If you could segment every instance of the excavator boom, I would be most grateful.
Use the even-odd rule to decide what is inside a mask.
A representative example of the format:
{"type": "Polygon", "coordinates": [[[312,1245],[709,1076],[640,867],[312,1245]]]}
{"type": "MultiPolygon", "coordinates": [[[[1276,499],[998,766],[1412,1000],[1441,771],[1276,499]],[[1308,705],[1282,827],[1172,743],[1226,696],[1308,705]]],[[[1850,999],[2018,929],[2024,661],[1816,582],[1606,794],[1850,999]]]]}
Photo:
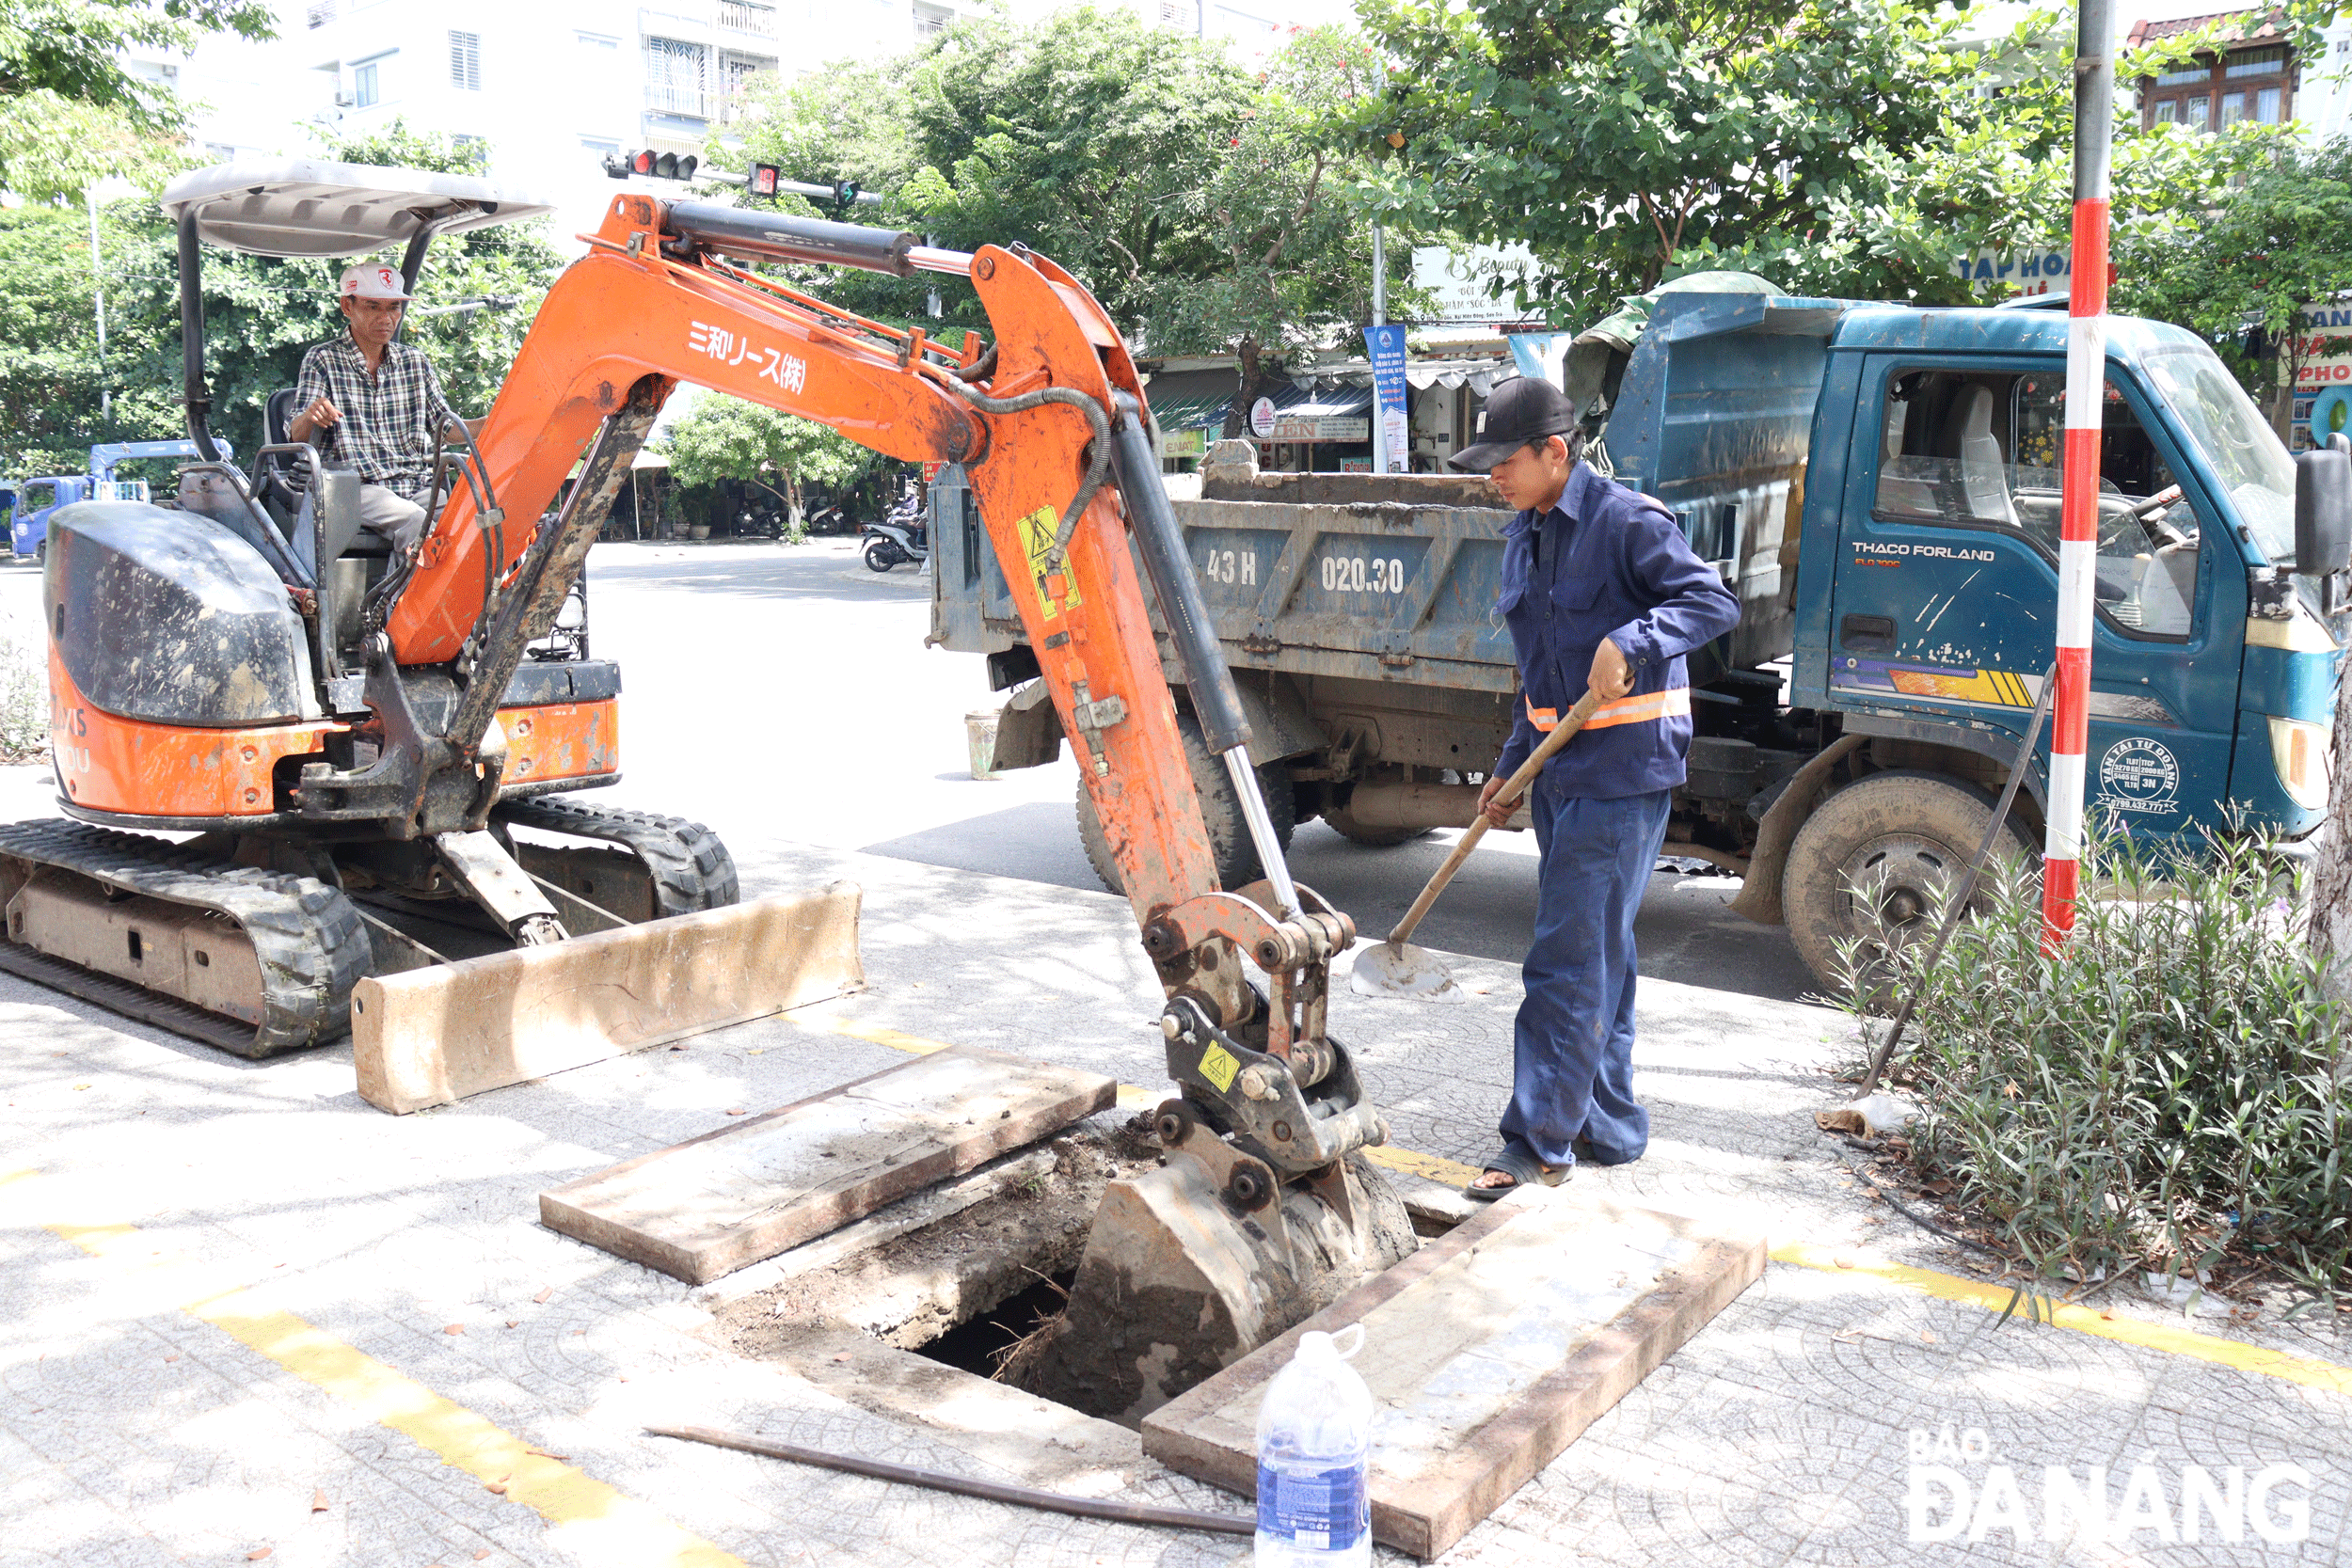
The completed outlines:
{"type": "MultiPolygon", "coordinates": [[[[1116,325],[1077,280],[1043,258],[1013,247],[925,251],[907,234],[628,195],[614,198],[591,250],[550,291],[481,438],[494,490],[522,515],[544,508],[584,448],[608,466],[678,379],[812,420],[893,457],[961,464],[1168,996],[1161,1022],[1176,1093],[1157,1120],[1168,1167],[1107,1198],[1064,1323],[1027,1357],[1035,1386],[1136,1418],[1295,1322],[1414,1245],[1402,1204],[1359,1151],[1387,1132],[1327,1022],[1328,960],[1354,941],[1353,923],[1289,879],[1245,752],[1249,734],[1162,485],[1142,381],[1116,325]],[[859,319],[751,270],[761,259],[830,262],[903,274],[919,268],[967,277],[987,312],[994,341],[951,350],[922,333],[859,319]],[[1225,755],[1269,879],[1246,895],[1220,889],[1136,563],[1140,562],[1185,673],[1188,699],[1212,751],[1225,755]],[[1100,1333],[1111,1318],[1130,1328],[1142,1302],[1154,1303],[1148,1333],[1100,1333]]],[[[402,662],[450,657],[484,617],[484,584],[507,582],[525,546],[469,522],[471,497],[459,496],[388,626],[402,662]]],[[[529,546],[566,569],[602,520],[592,500],[529,546]]]]}

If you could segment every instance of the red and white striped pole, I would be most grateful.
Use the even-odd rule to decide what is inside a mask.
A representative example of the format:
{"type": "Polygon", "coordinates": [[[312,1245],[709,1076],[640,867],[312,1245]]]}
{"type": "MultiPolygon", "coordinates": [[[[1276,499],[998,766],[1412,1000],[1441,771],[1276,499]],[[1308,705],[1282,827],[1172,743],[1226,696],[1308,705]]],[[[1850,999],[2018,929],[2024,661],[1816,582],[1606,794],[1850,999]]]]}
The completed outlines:
{"type": "Polygon", "coordinates": [[[2074,926],[2083,828],[2104,393],[2105,327],[2108,277],[2109,172],[2114,82],[2111,0],[2080,0],[2075,64],[2073,231],[2056,649],[2056,681],[2043,874],[2044,951],[2057,953],[2074,926]]]}

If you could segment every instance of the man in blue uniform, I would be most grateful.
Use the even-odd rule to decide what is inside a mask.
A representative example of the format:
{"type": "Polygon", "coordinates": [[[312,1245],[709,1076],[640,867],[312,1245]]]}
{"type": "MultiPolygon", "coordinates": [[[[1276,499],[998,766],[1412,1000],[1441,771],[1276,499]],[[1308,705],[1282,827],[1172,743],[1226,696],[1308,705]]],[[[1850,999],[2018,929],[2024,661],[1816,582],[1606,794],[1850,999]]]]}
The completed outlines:
{"type": "Polygon", "coordinates": [[[1510,815],[1496,800],[1502,784],[1589,687],[1604,700],[1581,731],[1548,763],[1528,794],[1540,856],[1538,910],[1516,1025],[1514,1092],[1500,1125],[1504,1148],[1467,1190],[1489,1201],[1523,1182],[1558,1183],[1580,1158],[1606,1165],[1637,1160],[1647,1146],[1648,1116],[1630,1092],[1636,964],[1633,921],[1664,837],[1673,788],[1684,782],[1692,712],[1684,656],[1733,627],[1739,617],[1738,599],[1691,549],[1674,515],[1655,500],[1601,477],[1580,458],[1584,439],[1566,397],[1549,381],[1525,376],[1497,385],[1483,418],[1480,441],[1450,459],[1456,469],[1488,471],[1518,515],[1506,530],[1498,610],[1511,629],[1522,693],[1514,729],[1481,796],[1481,808],[1497,827],[1510,815]]]}

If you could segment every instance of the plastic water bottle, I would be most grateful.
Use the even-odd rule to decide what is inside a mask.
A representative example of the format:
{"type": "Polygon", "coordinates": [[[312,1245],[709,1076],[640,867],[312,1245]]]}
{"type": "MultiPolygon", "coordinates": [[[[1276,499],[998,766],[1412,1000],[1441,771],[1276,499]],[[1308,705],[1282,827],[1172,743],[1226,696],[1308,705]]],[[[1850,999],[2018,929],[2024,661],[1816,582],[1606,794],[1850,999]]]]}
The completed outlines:
{"type": "Polygon", "coordinates": [[[1263,1401],[1256,1429],[1258,1463],[1255,1568],[1361,1568],[1372,1560],[1367,1473],[1374,1402],[1362,1378],[1346,1363],[1363,1345],[1364,1330],[1359,1323],[1334,1334],[1311,1331],[1303,1335],[1293,1359],[1272,1382],[1263,1401]],[[1343,1351],[1339,1341],[1353,1337],[1343,1351]]]}

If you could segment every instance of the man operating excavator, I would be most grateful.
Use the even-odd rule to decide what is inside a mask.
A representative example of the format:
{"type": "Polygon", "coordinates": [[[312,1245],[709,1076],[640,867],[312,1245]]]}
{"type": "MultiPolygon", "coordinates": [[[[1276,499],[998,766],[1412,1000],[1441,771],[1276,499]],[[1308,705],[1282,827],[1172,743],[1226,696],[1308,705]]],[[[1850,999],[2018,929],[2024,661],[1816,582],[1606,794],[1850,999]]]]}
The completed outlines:
{"type": "Polygon", "coordinates": [[[337,304],[347,324],[346,335],[306,353],[298,376],[290,439],[315,442],[323,458],[354,467],[361,477],[360,525],[404,549],[418,540],[427,520],[421,498],[428,493],[435,452],[443,435],[460,435],[459,426],[478,432],[482,420],[464,421],[449,407],[429,360],[421,352],[394,341],[409,296],[397,267],[373,262],[347,268],[341,277],[337,304]]]}

